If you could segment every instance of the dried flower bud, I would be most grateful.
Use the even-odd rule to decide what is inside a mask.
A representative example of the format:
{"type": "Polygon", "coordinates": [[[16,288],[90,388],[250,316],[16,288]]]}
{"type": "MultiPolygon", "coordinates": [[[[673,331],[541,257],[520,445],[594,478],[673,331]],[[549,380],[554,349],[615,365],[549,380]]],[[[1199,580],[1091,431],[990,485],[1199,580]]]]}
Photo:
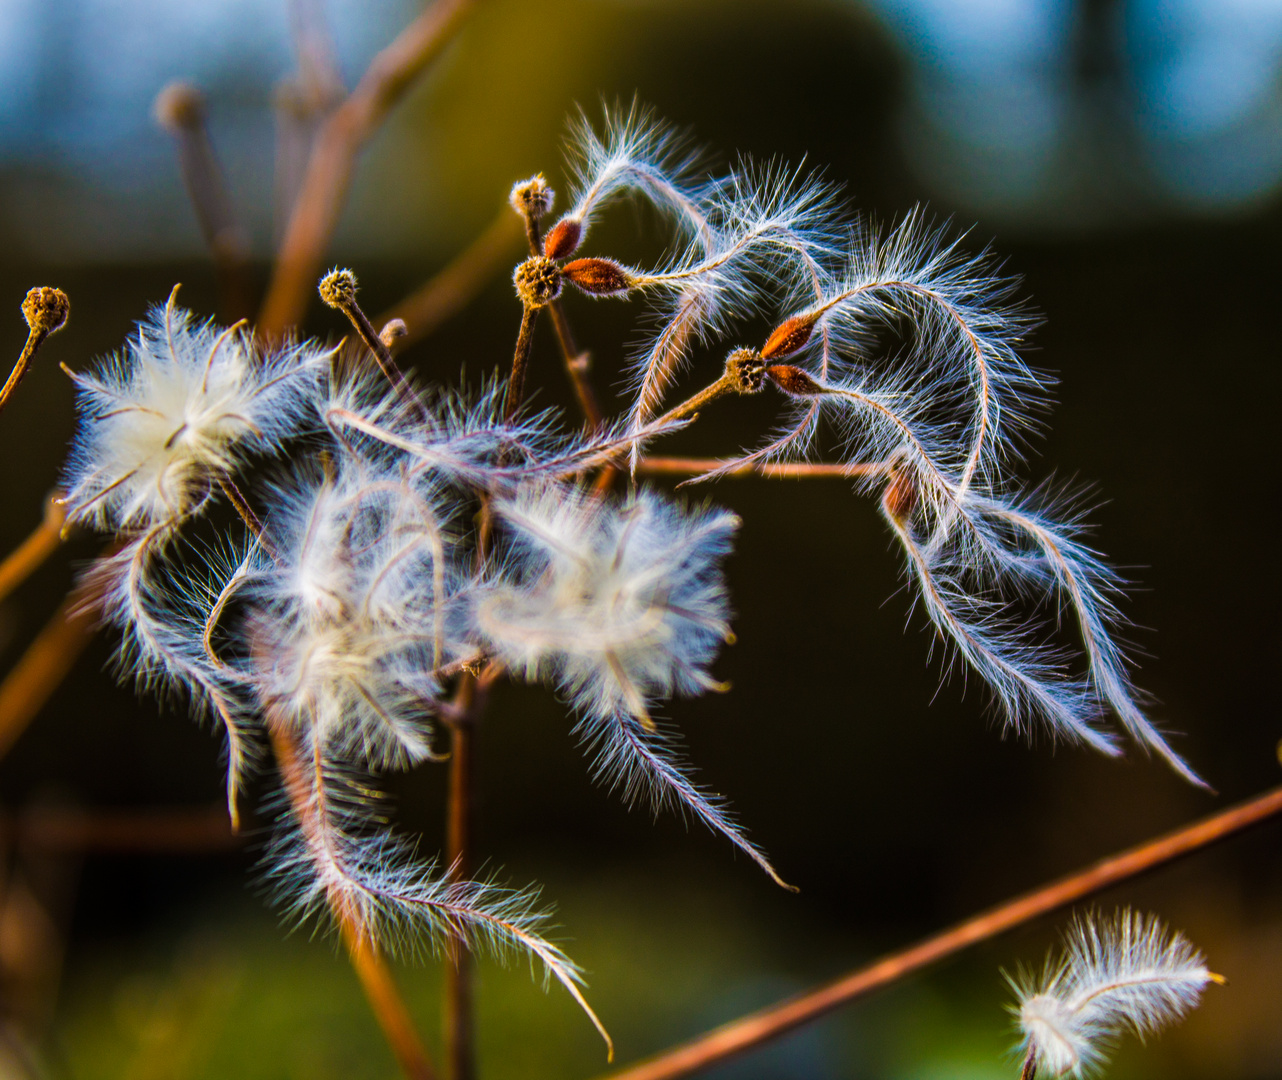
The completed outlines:
{"type": "Polygon", "coordinates": [[[761,355],[764,360],[771,360],[789,355],[801,349],[810,339],[818,315],[805,315],[788,318],[773,331],[761,351],[761,355]]]}
{"type": "Polygon", "coordinates": [[[901,461],[891,469],[890,478],[882,497],[883,506],[888,516],[896,523],[902,525],[911,517],[916,507],[919,495],[917,479],[911,466],[901,461]]]}
{"type": "Polygon", "coordinates": [[[46,336],[60,330],[65,324],[69,315],[70,306],[68,297],[62,290],[51,287],[35,287],[28,292],[22,304],[22,312],[30,331],[46,336]]]}
{"type": "Polygon", "coordinates": [[[598,296],[616,295],[627,292],[632,286],[634,279],[630,273],[610,259],[588,258],[573,261],[565,265],[562,269],[563,276],[587,294],[598,296]]]}
{"type": "Polygon", "coordinates": [[[550,259],[561,259],[571,254],[578,248],[583,232],[582,223],[574,218],[567,217],[561,219],[547,234],[543,242],[543,254],[550,259]]]}
{"type": "Polygon", "coordinates": [[[383,344],[389,348],[397,341],[408,336],[408,328],[403,319],[395,318],[388,321],[379,333],[379,337],[383,344]]]}
{"type": "Polygon", "coordinates": [[[319,284],[318,291],[323,302],[334,309],[343,310],[355,303],[358,289],[357,278],[351,270],[336,268],[323,277],[319,284]]]}
{"type": "Polygon", "coordinates": [[[765,385],[765,366],[759,353],[752,349],[740,348],[730,353],[727,358],[725,368],[726,374],[732,381],[735,392],[742,394],[754,394],[760,392],[765,385]]]}
{"type": "Polygon", "coordinates": [[[517,267],[513,278],[517,293],[525,307],[531,310],[542,308],[560,296],[562,285],[562,271],[553,261],[543,256],[535,256],[526,260],[517,267]]]}
{"type": "Polygon", "coordinates": [[[152,112],[157,123],[167,131],[174,133],[201,125],[205,118],[205,98],[201,91],[192,84],[179,79],[168,84],[159,92],[154,100],[152,112]]]}
{"type": "Polygon", "coordinates": [[[540,173],[527,180],[517,183],[513,188],[510,195],[510,203],[517,212],[529,220],[538,221],[549,211],[554,201],[555,193],[540,173]]]}
{"type": "Polygon", "coordinates": [[[765,369],[766,374],[781,391],[790,395],[808,397],[825,393],[824,387],[802,369],[791,365],[772,365],[765,369]]]}

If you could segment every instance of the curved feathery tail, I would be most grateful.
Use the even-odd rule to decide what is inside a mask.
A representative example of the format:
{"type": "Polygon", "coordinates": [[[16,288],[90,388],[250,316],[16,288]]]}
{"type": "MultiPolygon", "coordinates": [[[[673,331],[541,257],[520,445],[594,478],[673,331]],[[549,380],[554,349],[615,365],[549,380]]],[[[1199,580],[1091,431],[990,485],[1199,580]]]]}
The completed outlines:
{"type": "Polygon", "coordinates": [[[472,949],[484,942],[497,954],[514,947],[541,961],[545,971],[565,988],[602,1036],[612,1060],[614,1043],[582,993],[583,978],[578,968],[561,949],[539,935],[548,915],[531,907],[538,893],[531,890],[507,890],[487,882],[454,882],[446,875],[435,875],[435,863],[415,862],[412,849],[386,832],[373,836],[355,836],[343,825],[344,808],[330,790],[334,783],[318,746],[313,741],[311,759],[305,764],[287,720],[268,709],[267,722],[300,843],[273,867],[273,875],[284,879],[301,874],[305,883],[299,895],[297,881],[286,880],[283,888],[295,891],[290,903],[304,916],[324,904],[364,942],[385,944],[411,931],[425,932],[434,951],[450,938],[472,949]]]}
{"type": "Polygon", "coordinates": [[[239,829],[239,797],[243,781],[254,760],[253,742],[242,729],[239,707],[225,669],[214,659],[196,654],[182,627],[198,623],[190,613],[169,610],[160,618],[153,609],[166,601],[149,575],[156,561],[164,557],[164,550],[173,532],[169,523],[154,526],[125,544],[117,551],[98,560],[85,575],[90,589],[100,596],[105,620],[121,625],[127,633],[121,649],[136,651],[136,678],[141,682],[163,681],[185,687],[194,701],[207,700],[223,725],[227,737],[228,761],[225,793],[233,829],[239,829]]]}
{"type": "Polygon", "coordinates": [[[1200,787],[1209,787],[1168,744],[1153,724],[1144,715],[1135,699],[1135,691],[1127,674],[1123,655],[1109,633],[1108,621],[1115,608],[1106,592],[1109,572],[1092,553],[1035,516],[1013,508],[987,501],[984,510],[1030,537],[1042,552],[1057,584],[1069,596],[1089,659],[1091,676],[1102,698],[1111,706],[1133,737],[1145,748],[1155,751],[1183,778],[1200,787]]]}
{"type": "Polygon", "coordinates": [[[799,891],[783,880],[762,851],[748,839],[730,817],[721,798],[705,791],[685,776],[656,731],[647,729],[643,721],[625,712],[609,717],[585,714],[573,730],[581,735],[593,754],[593,776],[613,789],[621,789],[629,805],[647,798],[656,811],[666,805],[686,809],[713,831],[723,835],[748,856],[781,887],[793,892],[799,891]]]}
{"type": "Polygon", "coordinates": [[[1014,639],[1004,643],[978,621],[967,618],[956,609],[967,598],[938,575],[893,503],[894,484],[888,485],[882,503],[884,515],[908,555],[909,567],[918,583],[927,614],[938,630],[954,643],[960,655],[990,684],[1010,723],[1018,731],[1025,707],[1030,707],[1048,722],[1052,732],[1084,743],[1111,757],[1121,752],[1109,737],[1090,726],[1091,697],[1085,687],[1055,676],[1051,659],[1035,647],[1014,639]]]}

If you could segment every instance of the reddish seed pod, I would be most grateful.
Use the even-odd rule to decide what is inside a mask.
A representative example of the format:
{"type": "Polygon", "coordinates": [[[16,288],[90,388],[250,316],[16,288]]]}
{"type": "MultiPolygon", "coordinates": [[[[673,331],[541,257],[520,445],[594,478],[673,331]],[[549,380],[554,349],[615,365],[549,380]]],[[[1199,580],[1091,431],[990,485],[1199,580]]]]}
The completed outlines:
{"type": "Polygon", "coordinates": [[[562,269],[563,276],[586,293],[597,296],[614,295],[626,292],[632,287],[633,277],[618,264],[606,259],[586,258],[567,263],[562,269]]]}
{"type": "Polygon", "coordinates": [[[791,317],[779,325],[772,333],[761,351],[762,359],[770,360],[789,355],[801,349],[811,337],[817,315],[791,317]]]}
{"type": "Polygon", "coordinates": [[[883,505],[887,514],[897,523],[902,525],[910,518],[916,507],[918,499],[918,488],[915,476],[910,468],[898,467],[892,472],[890,481],[883,494],[883,505]]]}
{"type": "Polygon", "coordinates": [[[766,374],[777,387],[785,393],[795,396],[816,396],[824,393],[824,388],[802,369],[791,365],[773,365],[766,368],[766,374]]]}
{"type": "Polygon", "coordinates": [[[543,242],[543,254],[550,259],[561,259],[573,253],[578,247],[583,234],[582,223],[572,218],[562,218],[546,235],[543,242]]]}

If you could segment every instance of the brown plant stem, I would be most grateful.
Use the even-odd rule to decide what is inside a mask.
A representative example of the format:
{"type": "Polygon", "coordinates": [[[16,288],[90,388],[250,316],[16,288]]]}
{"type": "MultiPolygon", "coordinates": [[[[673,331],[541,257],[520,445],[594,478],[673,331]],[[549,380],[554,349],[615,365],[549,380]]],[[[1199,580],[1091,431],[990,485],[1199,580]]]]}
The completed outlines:
{"type": "Polygon", "coordinates": [[[98,605],[76,591],[67,596],[0,685],[0,759],[4,756],[63,680],[93,636],[99,615],[98,605]]]}
{"type": "Polygon", "coordinates": [[[0,389],[0,411],[4,408],[27,373],[36,354],[46,338],[61,329],[65,325],[69,312],[69,303],[65,294],[59,289],[48,287],[39,287],[29,290],[20,308],[29,328],[29,333],[23,349],[8,378],[0,389]]]}
{"type": "MultiPolygon", "coordinates": [[[[771,478],[847,478],[882,475],[886,467],[881,463],[862,463],[850,465],[835,463],[806,463],[750,462],[720,474],[727,477],[761,476],[771,478]]],[[[733,463],[733,459],[682,457],[645,457],[638,462],[637,473],[652,475],[700,475],[733,463]]]]}
{"type": "Polygon", "coordinates": [[[121,854],[197,853],[230,850],[240,847],[244,839],[232,831],[226,807],[220,804],[209,808],[130,811],[110,811],[73,808],[61,809],[46,808],[18,815],[0,815],[0,848],[18,843],[35,848],[74,852],[91,852],[121,854]]]}
{"type": "Polygon", "coordinates": [[[611,1075],[610,1080],[668,1080],[689,1075],[768,1042],[839,1007],[969,947],[1058,908],[1206,846],[1282,812],[1282,787],[1278,787],[1242,804],[1098,862],[1085,869],[1006,902],[942,932],[819,987],[722,1026],[694,1040],[611,1075]]]}
{"type": "Polygon", "coordinates": [[[61,544],[65,513],[56,492],[46,500],[42,521],[36,528],[0,565],[0,601],[4,600],[36,570],[61,544]]]}
{"type": "Polygon", "coordinates": [[[533,343],[533,334],[539,309],[524,305],[522,313],[522,319],[514,351],[513,361],[508,383],[505,402],[505,418],[511,420],[519,409],[523,399],[525,378],[533,343]]]}
{"type": "MultiPolygon", "coordinates": [[[[436,1074],[426,1050],[418,1036],[409,1013],[386,963],[356,913],[345,903],[331,899],[330,908],[339,926],[343,942],[371,1009],[403,1072],[409,1080],[435,1080],[436,1074]]],[[[273,750],[293,812],[304,832],[315,832],[318,827],[310,800],[307,773],[301,761],[292,735],[269,718],[269,731],[273,750]]]]}
{"type": "Polygon", "coordinates": [[[499,272],[516,252],[520,232],[517,221],[506,206],[497,218],[466,248],[424,285],[401,301],[375,321],[379,326],[398,318],[406,323],[407,334],[400,339],[400,347],[405,347],[428,336],[470,302],[487,282],[499,272]]]}
{"type": "Polygon", "coordinates": [[[375,57],[350,95],[326,118],[317,135],[300,191],[292,211],[258,323],[259,334],[275,339],[300,321],[309,291],[317,277],[344,202],[359,151],[412,84],[449,41],[471,4],[471,0],[436,0],[375,57]]]}
{"type": "Polygon", "coordinates": [[[1035,1051],[1030,1050],[1025,1059],[1022,1066],[1020,1080],[1034,1080],[1037,1069],[1037,1060],[1035,1051]]]}
{"type": "Polygon", "coordinates": [[[656,427],[693,416],[701,409],[723,395],[735,391],[736,383],[733,377],[727,372],[716,381],[671,409],[654,422],[656,427]]]}

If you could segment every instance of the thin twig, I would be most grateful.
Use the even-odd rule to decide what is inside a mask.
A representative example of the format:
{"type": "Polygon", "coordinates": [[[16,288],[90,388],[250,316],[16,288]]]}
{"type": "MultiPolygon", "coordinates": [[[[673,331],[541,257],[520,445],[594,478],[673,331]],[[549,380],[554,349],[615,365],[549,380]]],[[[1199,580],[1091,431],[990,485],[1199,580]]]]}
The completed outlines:
{"type": "Polygon", "coordinates": [[[65,513],[56,491],[46,500],[43,519],[33,532],[0,564],[0,603],[4,600],[36,570],[61,544],[65,513]]]}
{"type": "Polygon", "coordinates": [[[770,1041],[872,991],[1046,913],[1215,842],[1282,812],[1281,786],[1240,805],[1103,860],[1086,869],[1018,897],[925,940],[812,990],[720,1027],[703,1036],[612,1075],[609,1080],[667,1080],[687,1076],[770,1041]]]}
{"type": "Polygon", "coordinates": [[[499,272],[517,252],[517,241],[521,234],[518,221],[506,207],[489,226],[466,248],[424,285],[401,301],[374,322],[381,326],[399,317],[406,324],[407,334],[399,339],[401,349],[428,336],[470,302],[487,282],[499,272]]]}
{"type": "Polygon", "coordinates": [[[170,808],[142,811],[116,811],[46,808],[18,815],[0,815],[0,846],[7,847],[19,843],[26,847],[65,851],[122,854],[179,854],[229,850],[239,847],[244,839],[232,831],[226,807],[221,804],[207,808],[187,809],[170,808]]]}
{"type": "MultiPolygon", "coordinates": [[[[886,467],[883,463],[868,463],[847,465],[836,463],[788,463],[750,462],[739,467],[728,469],[720,475],[728,477],[741,477],[754,475],[772,478],[848,478],[883,475],[886,467]]],[[[645,457],[638,462],[637,473],[652,475],[700,475],[731,465],[734,459],[683,457],[645,457]]]]}
{"type": "Polygon", "coordinates": [[[63,601],[50,619],[0,685],[0,759],[4,756],[63,680],[93,636],[99,616],[98,605],[73,590],[63,601]]]}
{"type": "Polygon", "coordinates": [[[309,292],[319,273],[331,237],[339,219],[359,151],[422,72],[447,44],[473,0],[436,0],[376,56],[351,94],[323,123],[314,144],[303,183],[289,221],[258,322],[258,332],[266,338],[277,338],[300,321],[309,292]]]}
{"type": "MultiPolygon", "coordinates": [[[[411,1017],[385,961],[356,914],[340,901],[330,905],[354,969],[373,1012],[405,1076],[411,1080],[435,1080],[436,1074],[426,1050],[414,1027],[411,1017]]],[[[271,742],[286,792],[299,825],[305,832],[318,828],[310,802],[308,782],[292,736],[278,724],[268,722],[271,742]]]]}
{"type": "Polygon", "coordinates": [[[62,328],[65,324],[69,314],[69,302],[67,297],[60,289],[49,287],[37,287],[28,291],[20,308],[29,328],[29,334],[19,358],[6,381],[0,389],[0,411],[4,408],[30,368],[31,363],[45,339],[62,328]]]}
{"type": "Polygon", "coordinates": [[[522,318],[514,351],[513,362],[508,382],[505,404],[505,417],[510,420],[515,416],[523,400],[525,376],[533,344],[533,333],[539,310],[527,305],[523,307],[522,318]]]}

